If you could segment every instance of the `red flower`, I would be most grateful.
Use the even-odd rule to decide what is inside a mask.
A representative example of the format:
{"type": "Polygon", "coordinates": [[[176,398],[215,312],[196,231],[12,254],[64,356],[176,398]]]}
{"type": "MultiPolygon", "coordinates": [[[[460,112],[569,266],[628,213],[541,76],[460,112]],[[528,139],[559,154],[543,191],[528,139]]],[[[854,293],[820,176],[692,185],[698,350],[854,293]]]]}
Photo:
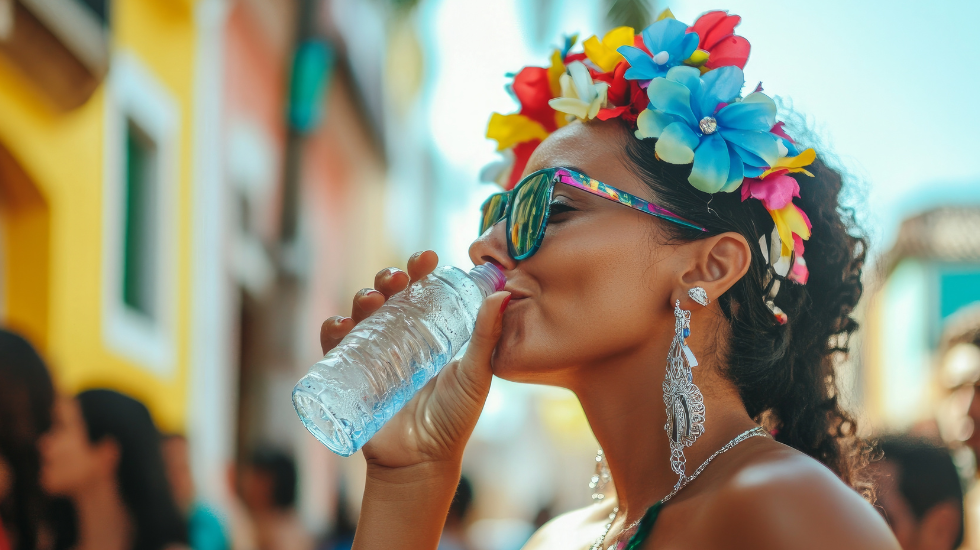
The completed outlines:
{"type": "Polygon", "coordinates": [[[612,72],[593,75],[594,80],[608,82],[607,101],[614,107],[600,109],[596,118],[603,120],[620,117],[631,125],[635,124],[636,118],[647,106],[649,102],[646,92],[639,85],[637,81],[627,80],[624,75],[629,66],[627,62],[621,61],[612,72]]]}
{"type": "Polygon", "coordinates": [[[513,151],[515,158],[508,180],[504,190],[511,190],[520,179],[531,155],[542,141],[536,139],[517,144],[513,147],[513,151]]]}
{"type": "Polygon", "coordinates": [[[521,106],[519,113],[541,124],[548,133],[555,131],[557,127],[555,112],[547,102],[554,97],[550,86],[547,68],[535,67],[525,67],[514,77],[513,90],[518,99],[521,106]]]}
{"type": "Polygon", "coordinates": [[[736,66],[743,69],[748,59],[750,50],[750,44],[745,38],[734,34],[734,29],[740,22],[740,16],[730,15],[725,11],[712,11],[704,14],[689,28],[687,32],[696,32],[700,38],[699,49],[709,52],[710,56],[705,66],[708,70],[724,66],[736,66]]]}
{"type": "Polygon", "coordinates": [[[634,36],[634,47],[638,48],[652,57],[653,55],[649,50],[643,41],[641,33],[634,36]]]}

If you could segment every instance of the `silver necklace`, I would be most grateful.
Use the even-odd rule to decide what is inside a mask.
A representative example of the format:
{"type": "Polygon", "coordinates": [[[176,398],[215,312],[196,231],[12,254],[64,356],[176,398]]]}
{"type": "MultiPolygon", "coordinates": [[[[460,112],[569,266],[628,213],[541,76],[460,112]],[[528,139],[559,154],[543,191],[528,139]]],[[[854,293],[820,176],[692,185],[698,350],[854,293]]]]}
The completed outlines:
{"type": "MultiPolygon", "coordinates": [[[[766,437],[770,435],[761,427],[757,426],[738,435],[712,454],[695,470],[691,476],[682,476],[670,493],[661,500],[661,504],[666,503],[682,489],[692,482],[716,457],[730,450],[745,440],[754,437],[766,437]]],[[[604,531],[590,548],[590,550],[603,550],[605,541],[619,510],[618,506],[612,510],[605,526],[604,531]]],[[[639,519],[622,529],[616,538],[636,527],[643,518],[639,519]]],[[[612,542],[616,541],[615,537],[612,542]]]]}

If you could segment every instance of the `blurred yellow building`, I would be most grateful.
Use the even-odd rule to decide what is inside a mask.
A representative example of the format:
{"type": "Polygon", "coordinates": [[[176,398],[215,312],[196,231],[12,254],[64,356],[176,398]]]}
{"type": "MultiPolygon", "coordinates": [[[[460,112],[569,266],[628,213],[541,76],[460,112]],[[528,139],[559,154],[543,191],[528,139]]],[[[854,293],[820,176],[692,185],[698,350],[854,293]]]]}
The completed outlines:
{"type": "Polygon", "coordinates": [[[0,325],[22,332],[44,352],[64,393],[93,387],[111,387],[144,401],[162,432],[186,433],[199,490],[218,502],[228,493],[226,467],[259,443],[290,449],[311,481],[312,509],[322,514],[332,494],[327,452],[306,434],[291,408],[289,390],[305,369],[319,358],[318,328],[324,317],[349,311],[350,295],[371,283],[378,268],[394,264],[386,236],[386,161],[376,125],[370,119],[337,38],[327,36],[323,1],[263,0],[0,0],[0,325]]]}
{"type": "Polygon", "coordinates": [[[3,227],[3,323],[23,332],[47,354],[64,390],[74,391],[84,386],[112,386],[138,397],[149,406],[163,429],[179,429],[185,421],[191,294],[192,145],[196,25],[193,1],[114,1],[110,14],[105,1],[50,0],[10,1],[1,2],[4,32],[0,60],[0,221],[3,227]]]}

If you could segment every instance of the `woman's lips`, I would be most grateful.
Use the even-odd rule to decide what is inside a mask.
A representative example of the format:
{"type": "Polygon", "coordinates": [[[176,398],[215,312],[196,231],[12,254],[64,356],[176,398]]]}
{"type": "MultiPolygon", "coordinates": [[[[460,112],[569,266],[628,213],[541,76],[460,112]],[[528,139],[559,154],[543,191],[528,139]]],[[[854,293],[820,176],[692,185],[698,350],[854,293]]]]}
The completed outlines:
{"type": "Polygon", "coordinates": [[[503,290],[511,293],[511,302],[515,302],[529,297],[529,294],[519,289],[509,288],[505,285],[503,290]]]}

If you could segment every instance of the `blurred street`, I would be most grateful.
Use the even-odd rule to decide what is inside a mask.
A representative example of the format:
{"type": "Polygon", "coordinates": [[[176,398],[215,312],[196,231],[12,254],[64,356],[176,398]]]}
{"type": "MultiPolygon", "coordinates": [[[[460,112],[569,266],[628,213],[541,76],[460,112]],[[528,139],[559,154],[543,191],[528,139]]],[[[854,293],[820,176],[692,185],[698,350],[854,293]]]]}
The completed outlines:
{"type": "MultiPolygon", "coordinates": [[[[498,157],[485,134],[490,112],[514,110],[505,75],[527,65],[543,66],[570,31],[583,39],[626,23],[614,0],[0,0],[0,327],[21,335],[40,352],[62,397],[102,387],[144,404],[163,440],[163,456],[176,503],[189,518],[199,510],[225,542],[207,547],[245,550],[350,548],[364,485],[363,457],[339,458],[314,439],[298,420],[289,396],[295,382],[322,356],[318,336],[324,318],[350,314],[351,298],[387,266],[404,267],[410,253],[433,248],[443,263],[469,269],[468,245],[477,235],[480,204],[498,187],[480,181],[480,170],[498,157]]],[[[974,162],[980,111],[972,107],[979,84],[979,2],[791,2],[732,0],[724,6],[679,0],[669,6],[679,19],[692,20],[708,9],[724,8],[745,18],[738,32],[753,41],[747,88],[759,83],[830,151],[846,178],[845,199],[871,237],[854,352],[839,365],[840,398],[856,413],[864,436],[913,435],[949,451],[967,494],[968,537],[980,535],[980,490],[975,489],[980,407],[972,403],[980,375],[980,164],[974,162]]],[[[464,459],[462,483],[443,538],[446,550],[518,550],[536,528],[557,514],[589,504],[597,444],[576,397],[566,390],[496,380],[464,459]]],[[[654,14],[668,5],[645,3],[654,14]]]]}

